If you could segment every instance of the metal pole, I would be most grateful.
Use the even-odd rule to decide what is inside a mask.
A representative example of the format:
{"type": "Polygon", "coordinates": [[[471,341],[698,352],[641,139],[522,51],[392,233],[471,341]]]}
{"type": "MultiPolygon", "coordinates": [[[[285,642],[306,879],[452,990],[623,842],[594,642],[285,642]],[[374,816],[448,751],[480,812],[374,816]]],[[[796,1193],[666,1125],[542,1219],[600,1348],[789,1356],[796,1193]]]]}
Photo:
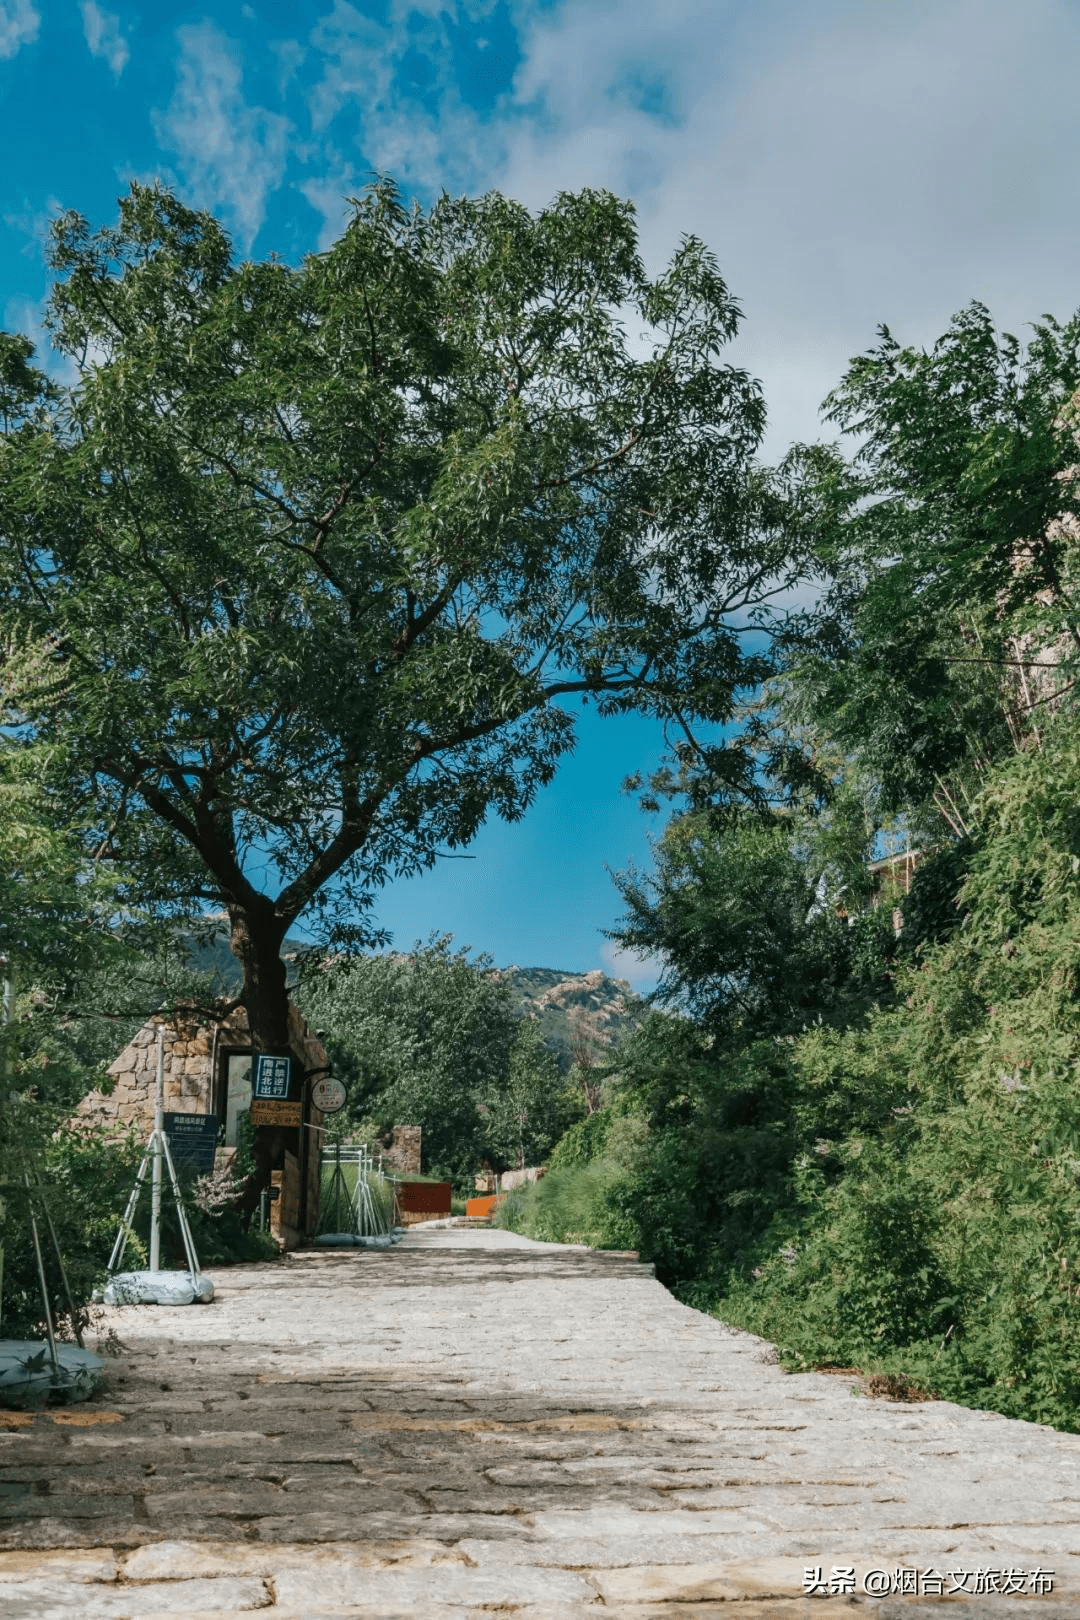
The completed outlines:
{"type": "MultiPolygon", "coordinates": [[[[4,956],[0,961],[3,973],[2,1000],[0,1040],[4,1041],[0,1054],[0,1113],[10,1105],[9,1086],[10,1076],[5,1034],[13,1013],[13,985],[10,962],[4,956]]],[[[0,1195],[0,1319],[2,1319],[2,1305],[4,1250],[2,1239],[6,1207],[4,1199],[0,1195]]],[[[0,1129],[0,1144],[2,1144],[2,1129],[0,1129]]]]}
{"type": "Polygon", "coordinates": [[[79,1348],[84,1348],[82,1334],[58,1238],[40,1179],[35,1172],[35,1190],[53,1247],[69,1312],[73,1331],[79,1348]]]}
{"type": "Polygon", "coordinates": [[[58,1384],[61,1378],[60,1365],[57,1353],[50,1301],[38,1229],[30,1196],[30,1183],[28,1174],[23,1173],[27,1195],[31,1233],[42,1297],[46,1329],[54,1380],[58,1384]]]}
{"type": "Polygon", "coordinates": [[[159,1022],[157,1034],[157,1065],[154,1131],[152,1139],[153,1165],[152,1175],[149,1268],[152,1273],[160,1270],[160,1245],[162,1170],[162,1147],[164,1132],[164,1024],[159,1022]]]}
{"type": "Polygon", "coordinates": [[[119,1267],[122,1262],[139,1196],[144,1184],[150,1154],[152,1147],[152,1142],[143,1158],[118,1233],[107,1269],[108,1274],[112,1275],[119,1267]]]}

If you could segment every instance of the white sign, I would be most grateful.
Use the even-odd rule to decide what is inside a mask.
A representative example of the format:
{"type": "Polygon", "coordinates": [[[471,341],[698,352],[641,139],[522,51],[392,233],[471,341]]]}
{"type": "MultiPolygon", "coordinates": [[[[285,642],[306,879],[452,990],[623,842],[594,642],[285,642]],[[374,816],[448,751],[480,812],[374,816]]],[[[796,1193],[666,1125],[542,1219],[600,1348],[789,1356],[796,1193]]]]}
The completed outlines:
{"type": "Polygon", "coordinates": [[[346,1088],[340,1081],[329,1076],[323,1076],[313,1082],[312,1089],[312,1104],[324,1114],[331,1114],[340,1111],[345,1105],[347,1098],[346,1088]]]}

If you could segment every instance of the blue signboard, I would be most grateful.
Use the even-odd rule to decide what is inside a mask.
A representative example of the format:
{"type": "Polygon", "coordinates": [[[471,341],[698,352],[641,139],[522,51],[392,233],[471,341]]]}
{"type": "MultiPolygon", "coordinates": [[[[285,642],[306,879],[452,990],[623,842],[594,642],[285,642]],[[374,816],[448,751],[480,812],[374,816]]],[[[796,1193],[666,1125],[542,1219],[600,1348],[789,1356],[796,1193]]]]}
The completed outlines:
{"type": "Polygon", "coordinates": [[[255,1060],[255,1069],[253,1083],[253,1097],[257,1099],[270,1100],[285,1100],[289,1094],[291,1059],[287,1057],[258,1054],[255,1060]]]}

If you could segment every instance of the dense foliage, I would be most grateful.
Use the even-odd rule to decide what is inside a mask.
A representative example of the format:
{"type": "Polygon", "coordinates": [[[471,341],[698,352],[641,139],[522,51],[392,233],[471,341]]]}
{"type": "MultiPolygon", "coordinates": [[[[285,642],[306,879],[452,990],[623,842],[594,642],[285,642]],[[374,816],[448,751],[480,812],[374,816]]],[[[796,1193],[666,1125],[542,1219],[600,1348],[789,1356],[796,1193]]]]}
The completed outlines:
{"type": "MultiPolygon", "coordinates": [[[[886,332],[880,349],[856,362],[832,401],[835,418],[864,441],[852,463],[835,448],[799,452],[805,479],[802,512],[833,581],[815,611],[792,627],[787,670],[748,719],[763,765],[753,803],[738,804],[723,780],[660,780],[690,797],[659,843],[654,877],[624,877],[625,941],[658,952],[667,966],[658,1011],[614,1055],[603,1112],[563,1138],[551,1163],[579,1167],[573,1195],[556,1180],[542,1235],[581,1234],[642,1248],[684,1298],[777,1341],[789,1366],[841,1365],[902,1374],[945,1397],[1072,1429],[1080,1428],[1080,984],[1080,717],[1074,698],[1079,523],[1068,507],[1075,454],[1070,396],[1077,386],[1077,326],[1042,325],[1026,355],[976,307],[959,317],[930,355],[899,348],[886,332]],[[901,850],[922,843],[918,861],[868,873],[866,857],[887,831],[901,850]],[[608,1147],[615,1125],[632,1149],[608,1147]],[[849,859],[861,849],[862,892],[849,859]]],[[[522,1196],[506,1218],[535,1231],[543,1210],[539,1191],[522,1196]]]]}

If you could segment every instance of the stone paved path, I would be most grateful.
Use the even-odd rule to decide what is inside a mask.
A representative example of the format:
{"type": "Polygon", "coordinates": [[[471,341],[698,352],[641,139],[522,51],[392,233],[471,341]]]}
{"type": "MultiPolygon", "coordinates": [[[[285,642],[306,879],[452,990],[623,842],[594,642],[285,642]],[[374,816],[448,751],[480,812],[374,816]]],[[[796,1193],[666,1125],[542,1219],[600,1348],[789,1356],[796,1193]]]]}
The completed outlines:
{"type": "Polygon", "coordinates": [[[112,1363],[108,1389],[86,1407],[0,1416],[0,1615],[5,1620],[123,1620],[155,1615],[217,1617],[263,1611],[274,1619],[459,1620],[492,1611],[545,1620],[837,1619],[841,1616],[1080,1617],[1080,1438],[944,1404],[896,1405],[859,1398],[845,1378],[783,1375],[762,1343],[681,1306],[635,1261],[483,1231],[416,1232],[388,1253],[318,1253],[217,1273],[218,1301],[209,1307],[118,1309],[108,1315],[128,1353],[112,1363]],[[853,1566],[857,1581],[870,1569],[1056,1570],[1054,1595],[920,1599],[802,1595],[805,1568],[853,1566]]]}

